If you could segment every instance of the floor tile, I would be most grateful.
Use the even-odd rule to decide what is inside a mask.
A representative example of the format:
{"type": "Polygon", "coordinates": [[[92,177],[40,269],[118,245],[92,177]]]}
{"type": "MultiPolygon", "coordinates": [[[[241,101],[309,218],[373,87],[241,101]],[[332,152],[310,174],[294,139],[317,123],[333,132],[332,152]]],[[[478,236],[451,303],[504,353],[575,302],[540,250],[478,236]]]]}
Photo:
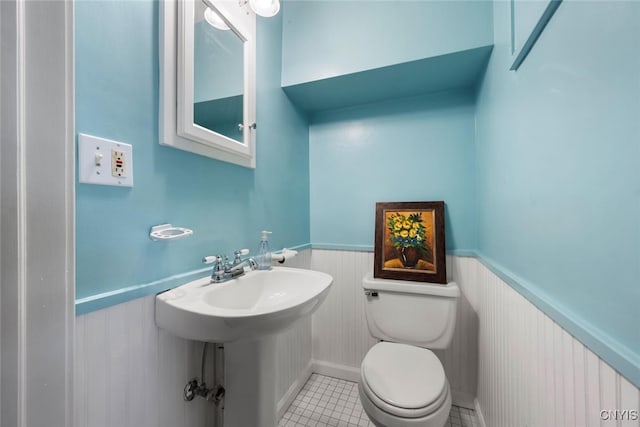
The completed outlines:
{"type": "MultiPolygon", "coordinates": [[[[376,427],[368,418],[362,407],[359,397],[357,383],[329,377],[313,373],[278,424],[282,427],[304,427],[308,426],[325,427],[376,427]]],[[[452,406],[446,426],[465,427],[471,427],[479,425],[474,410],[452,406]]]]}

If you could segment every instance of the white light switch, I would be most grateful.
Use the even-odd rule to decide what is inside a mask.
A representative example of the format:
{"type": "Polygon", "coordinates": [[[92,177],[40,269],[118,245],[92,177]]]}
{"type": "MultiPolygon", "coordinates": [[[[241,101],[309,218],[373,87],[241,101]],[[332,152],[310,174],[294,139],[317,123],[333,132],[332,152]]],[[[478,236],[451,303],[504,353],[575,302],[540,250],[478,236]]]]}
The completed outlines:
{"type": "Polygon", "coordinates": [[[84,134],[79,134],[78,139],[78,144],[79,182],[91,184],[133,187],[133,165],[132,146],[129,144],[84,134]]]}

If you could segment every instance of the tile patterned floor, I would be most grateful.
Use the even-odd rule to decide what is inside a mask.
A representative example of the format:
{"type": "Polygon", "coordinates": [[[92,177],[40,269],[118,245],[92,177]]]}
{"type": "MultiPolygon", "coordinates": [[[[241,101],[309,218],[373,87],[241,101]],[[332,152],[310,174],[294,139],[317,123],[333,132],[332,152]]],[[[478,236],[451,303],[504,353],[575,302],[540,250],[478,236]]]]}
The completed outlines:
{"type": "MultiPolygon", "coordinates": [[[[357,383],[315,374],[313,374],[288,409],[279,423],[279,427],[375,427],[364,411],[359,399],[357,383]]],[[[474,410],[452,406],[448,422],[444,427],[479,427],[474,410]]]]}

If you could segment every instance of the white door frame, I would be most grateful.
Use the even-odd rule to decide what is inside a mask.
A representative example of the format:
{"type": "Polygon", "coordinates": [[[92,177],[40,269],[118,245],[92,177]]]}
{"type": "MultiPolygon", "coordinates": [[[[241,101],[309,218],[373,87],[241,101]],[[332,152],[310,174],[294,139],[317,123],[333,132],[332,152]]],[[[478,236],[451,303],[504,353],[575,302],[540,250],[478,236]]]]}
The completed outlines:
{"type": "Polygon", "coordinates": [[[74,219],[75,197],[75,165],[73,23],[73,1],[7,0],[0,2],[0,35],[2,42],[0,61],[1,93],[0,104],[0,237],[0,323],[1,327],[0,362],[2,381],[0,392],[0,424],[5,427],[73,426],[73,345],[75,314],[75,223],[74,219]]]}

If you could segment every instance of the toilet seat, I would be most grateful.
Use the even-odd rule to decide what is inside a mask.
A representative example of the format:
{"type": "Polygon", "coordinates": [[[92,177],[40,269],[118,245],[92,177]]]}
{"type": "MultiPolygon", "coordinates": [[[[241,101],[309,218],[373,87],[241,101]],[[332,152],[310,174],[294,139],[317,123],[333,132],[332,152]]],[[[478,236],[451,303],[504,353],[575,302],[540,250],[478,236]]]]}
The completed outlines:
{"type": "Polygon", "coordinates": [[[449,389],[444,370],[439,360],[434,353],[427,349],[399,343],[381,342],[372,347],[363,360],[361,370],[361,389],[375,406],[389,414],[404,418],[417,418],[424,417],[440,409],[449,396],[449,389]]]}

